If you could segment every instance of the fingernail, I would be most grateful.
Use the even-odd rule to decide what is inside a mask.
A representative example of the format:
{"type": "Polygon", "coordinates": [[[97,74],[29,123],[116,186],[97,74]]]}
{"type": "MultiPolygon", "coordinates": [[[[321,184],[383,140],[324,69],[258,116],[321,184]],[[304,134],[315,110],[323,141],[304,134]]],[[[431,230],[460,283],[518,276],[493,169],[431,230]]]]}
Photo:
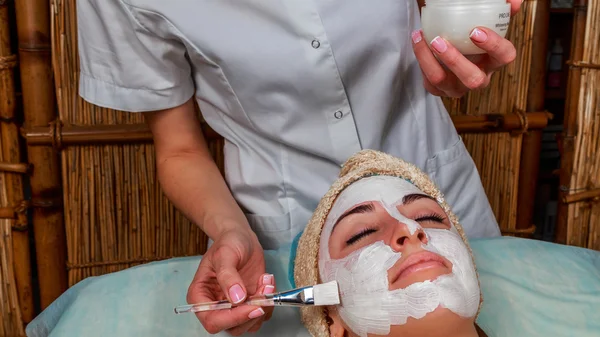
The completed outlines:
{"type": "Polygon", "coordinates": [[[241,302],[245,298],[245,294],[243,290],[240,285],[236,284],[229,289],[229,295],[234,304],[237,304],[241,302]]]}
{"type": "Polygon", "coordinates": [[[422,35],[421,30],[416,30],[412,32],[411,35],[413,43],[416,44],[422,41],[422,35]]]}
{"type": "Polygon", "coordinates": [[[475,28],[470,35],[471,38],[477,42],[482,43],[486,41],[488,36],[487,35],[484,31],[478,28],[475,28]]]}
{"type": "Polygon", "coordinates": [[[274,292],[275,287],[272,285],[266,285],[264,289],[264,294],[273,294],[274,292]]]}
{"type": "Polygon", "coordinates": [[[269,285],[273,284],[273,275],[271,274],[266,274],[264,275],[263,276],[263,282],[262,280],[263,285],[269,285]]]}
{"type": "Polygon", "coordinates": [[[439,53],[444,53],[447,49],[448,48],[446,43],[441,37],[437,36],[432,40],[431,44],[435,50],[439,53]]]}
{"type": "Polygon", "coordinates": [[[263,309],[261,308],[259,308],[254,310],[248,315],[249,319],[252,319],[260,317],[264,315],[265,313],[263,309]]]}

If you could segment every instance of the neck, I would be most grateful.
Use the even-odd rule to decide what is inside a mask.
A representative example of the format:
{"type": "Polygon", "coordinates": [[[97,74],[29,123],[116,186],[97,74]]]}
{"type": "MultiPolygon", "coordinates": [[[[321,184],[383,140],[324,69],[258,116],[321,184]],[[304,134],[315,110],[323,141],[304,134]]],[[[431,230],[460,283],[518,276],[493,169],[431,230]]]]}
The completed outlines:
{"type": "MultiPolygon", "coordinates": [[[[404,337],[436,337],[441,336],[446,337],[488,337],[478,326],[474,325],[470,325],[463,328],[449,332],[448,330],[444,331],[440,336],[441,331],[437,330],[434,332],[429,331],[425,332],[421,330],[422,331],[417,332],[413,331],[414,332],[408,334],[404,333],[401,335],[404,337]]],[[[346,331],[344,336],[353,337],[359,337],[359,336],[350,331],[346,331]]],[[[376,335],[368,334],[369,337],[376,335]]],[[[394,336],[393,332],[390,336],[394,336]]]]}
{"type": "Polygon", "coordinates": [[[462,325],[463,328],[452,332],[451,334],[447,334],[444,336],[449,337],[480,337],[480,336],[476,327],[473,323],[473,325],[469,324],[470,325],[462,325]]]}

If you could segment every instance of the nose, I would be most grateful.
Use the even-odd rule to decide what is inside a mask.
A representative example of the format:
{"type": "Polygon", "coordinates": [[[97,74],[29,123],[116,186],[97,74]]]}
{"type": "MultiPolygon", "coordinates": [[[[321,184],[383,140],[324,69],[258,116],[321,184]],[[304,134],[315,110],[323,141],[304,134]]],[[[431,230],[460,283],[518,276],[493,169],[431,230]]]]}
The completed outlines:
{"type": "Polygon", "coordinates": [[[391,248],[398,252],[401,252],[406,249],[407,246],[412,245],[419,245],[428,243],[428,239],[426,235],[420,226],[416,226],[417,229],[411,234],[409,227],[403,222],[399,222],[395,227],[393,235],[390,244],[391,248]]]}

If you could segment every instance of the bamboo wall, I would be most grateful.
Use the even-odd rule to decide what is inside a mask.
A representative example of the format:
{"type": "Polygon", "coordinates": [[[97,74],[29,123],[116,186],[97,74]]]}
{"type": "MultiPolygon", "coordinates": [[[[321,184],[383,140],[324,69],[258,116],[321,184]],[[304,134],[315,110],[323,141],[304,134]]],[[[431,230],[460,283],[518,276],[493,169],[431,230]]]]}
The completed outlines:
{"type": "Polygon", "coordinates": [[[31,269],[29,248],[28,225],[24,212],[23,177],[28,171],[28,165],[23,163],[20,149],[17,114],[17,104],[14,71],[17,64],[17,59],[12,47],[11,15],[15,12],[5,3],[0,3],[0,336],[24,336],[23,322],[29,322],[33,317],[34,311],[33,307],[31,269]]]}
{"type": "MultiPolygon", "coordinates": [[[[141,263],[178,256],[203,254],[207,244],[205,235],[176,210],[162,193],[155,174],[155,158],[152,144],[146,131],[145,141],[131,144],[107,145],[83,145],[71,146],[61,149],[67,247],[68,256],[67,263],[69,286],[87,277],[116,271],[141,263]]],[[[53,3],[52,15],[54,68],[60,120],[64,131],[71,125],[86,126],[129,124],[138,125],[144,122],[142,115],[110,110],[91,105],[78,96],[78,71],[76,8],[74,0],[68,0],[53,3]]],[[[217,160],[221,162],[217,149],[222,148],[222,139],[209,142],[217,160]]]]}
{"type": "MultiPolygon", "coordinates": [[[[522,5],[520,12],[512,18],[507,38],[515,45],[517,52],[517,59],[501,71],[493,75],[491,83],[487,89],[471,93],[460,99],[443,99],[450,115],[510,114],[515,113],[522,117],[522,130],[515,130],[509,133],[498,133],[462,134],[463,139],[478,168],[485,190],[501,228],[506,233],[517,232],[517,211],[519,199],[519,174],[521,162],[521,152],[523,133],[528,131],[530,122],[526,116],[531,64],[533,45],[533,38],[537,6],[540,1],[525,1],[522,5]]],[[[527,223],[520,227],[531,232],[531,223],[527,223]]]]}
{"type": "Polygon", "coordinates": [[[565,113],[563,145],[563,159],[561,165],[561,176],[562,206],[559,210],[557,242],[600,250],[600,155],[600,85],[600,1],[577,0],[575,4],[576,10],[573,37],[571,68],[569,72],[568,95],[565,113]]]}

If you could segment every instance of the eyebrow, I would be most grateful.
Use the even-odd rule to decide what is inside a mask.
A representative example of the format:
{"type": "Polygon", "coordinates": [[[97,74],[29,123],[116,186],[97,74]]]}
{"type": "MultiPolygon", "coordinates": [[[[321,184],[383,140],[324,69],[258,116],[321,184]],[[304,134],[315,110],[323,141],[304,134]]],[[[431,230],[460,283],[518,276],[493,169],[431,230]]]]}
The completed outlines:
{"type": "Polygon", "coordinates": [[[332,232],[333,232],[340,221],[349,216],[354,214],[367,213],[373,212],[376,210],[375,209],[372,203],[368,203],[366,204],[360,205],[353,208],[347,211],[339,217],[333,227],[332,232]]]}
{"type": "Polygon", "coordinates": [[[423,199],[428,199],[438,202],[434,198],[428,195],[415,193],[416,194],[411,194],[404,196],[402,200],[402,204],[407,205],[408,205],[418,200],[423,199]]]}
{"type": "MultiPolygon", "coordinates": [[[[365,204],[357,206],[347,211],[340,216],[335,223],[332,229],[332,233],[338,224],[345,218],[349,216],[355,214],[368,213],[376,211],[371,201],[370,203],[365,204]]],[[[408,205],[418,200],[423,199],[428,199],[436,201],[434,198],[428,195],[415,193],[416,194],[411,194],[404,196],[402,200],[402,204],[408,205]]]]}

